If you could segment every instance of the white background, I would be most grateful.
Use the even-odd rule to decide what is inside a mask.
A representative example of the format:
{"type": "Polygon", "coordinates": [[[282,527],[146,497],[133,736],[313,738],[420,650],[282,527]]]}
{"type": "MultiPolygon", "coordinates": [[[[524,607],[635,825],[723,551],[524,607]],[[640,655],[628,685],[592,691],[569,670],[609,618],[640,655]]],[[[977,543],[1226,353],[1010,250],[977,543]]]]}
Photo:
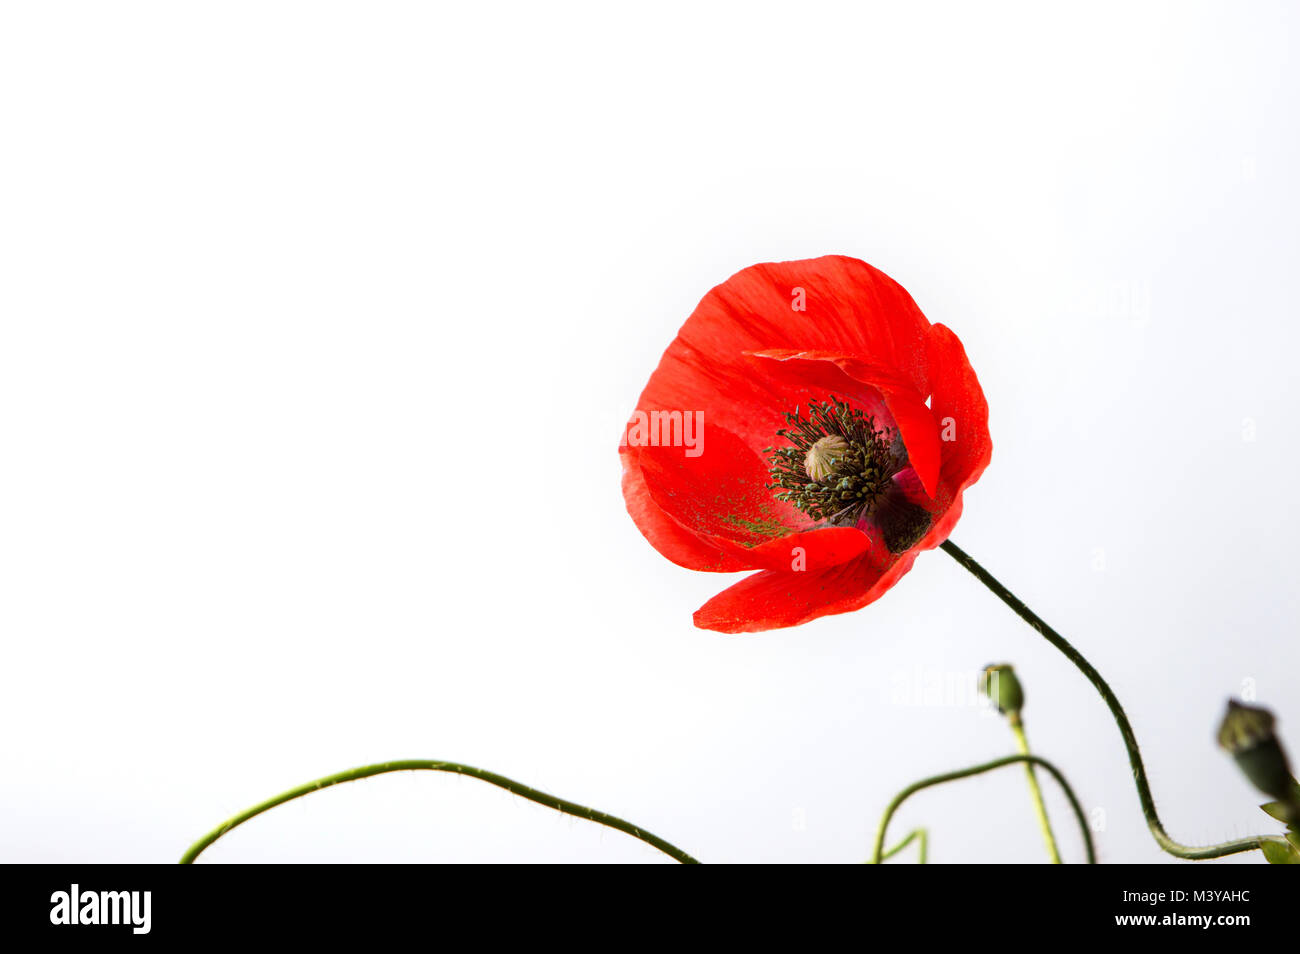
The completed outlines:
{"type": "MultiPolygon", "coordinates": [[[[8,861],[169,861],[225,817],[294,783],[391,757],[463,760],[634,820],[710,862],[859,862],[889,796],[916,778],[1010,752],[1006,725],[970,705],[965,679],[991,660],[1014,661],[1027,685],[1030,741],[1064,768],[1098,822],[1102,861],[1164,860],[1145,831],[1118,732],[1085,679],[942,552],[927,554],[885,599],[861,612],[767,635],[725,636],[693,629],[690,613],[732,578],[677,569],[646,544],[622,508],[616,438],[660,352],[707,289],[751,263],[844,252],[882,267],[963,339],[988,396],[995,452],[953,537],[1079,645],[1128,705],[1170,833],[1194,844],[1250,834],[1273,825],[1212,736],[1226,698],[1253,684],[1300,755],[1296,567],[1298,227],[1297,8],[1283,3],[1008,5],[444,5],[205,3],[6,3],[0,19],[0,853],[8,861]]],[[[657,861],[663,856],[623,835],[559,816],[472,780],[419,773],[347,785],[291,804],[230,834],[204,860],[657,861]]],[[[1019,770],[925,792],[902,810],[896,833],[928,824],[934,862],[1040,862],[1044,856],[1019,770]]],[[[1079,840],[1060,795],[1047,785],[1065,856],[1080,858],[1079,840]]]]}

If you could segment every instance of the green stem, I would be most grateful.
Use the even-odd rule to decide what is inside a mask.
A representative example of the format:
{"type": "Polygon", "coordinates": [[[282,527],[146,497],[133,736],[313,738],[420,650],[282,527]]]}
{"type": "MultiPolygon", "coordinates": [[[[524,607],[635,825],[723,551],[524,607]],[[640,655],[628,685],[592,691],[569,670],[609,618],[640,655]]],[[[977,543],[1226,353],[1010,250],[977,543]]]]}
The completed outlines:
{"type": "Polygon", "coordinates": [[[1088,864],[1095,864],[1095,851],[1091,835],[1082,808],[1070,786],[1060,771],[1048,761],[1033,755],[1018,754],[1005,757],[964,769],[930,777],[914,783],[901,791],[890,803],[880,821],[871,863],[878,864],[884,860],[883,847],[888,826],[895,812],[907,798],[919,791],[940,784],[984,773],[1008,765],[1023,763],[1041,766],[1053,776],[1063,789],[1078,821],[1085,845],[1088,864]]]}
{"type": "Polygon", "coordinates": [[[1127,750],[1143,814],[1154,838],[1163,850],[1180,858],[1202,860],[1260,848],[1263,841],[1274,840],[1269,836],[1257,836],[1201,847],[1186,846],[1172,839],[1165,830],[1158,816],[1147,778],[1136,737],[1124,710],[1115,694],[1097,671],[1067,640],[1048,625],[977,562],[949,540],[940,546],[1070,660],[1092,684],[1105,701],[1117,724],[1127,750]]]}
{"type": "Polygon", "coordinates": [[[922,827],[913,830],[901,841],[892,848],[882,854],[881,861],[886,860],[898,854],[908,846],[913,840],[919,840],[919,846],[918,864],[927,864],[928,844],[928,830],[922,827]]]}
{"type": "Polygon", "coordinates": [[[292,789],[259,804],[235,816],[206,835],[188,849],[180,860],[181,865],[192,863],[207,847],[234,828],[264,812],[287,802],[337,784],[398,771],[425,770],[467,775],[504,789],[516,795],[561,812],[618,830],[649,844],[682,863],[698,863],[693,857],[664,840],[622,819],[536,790],[498,774],[463,764],[439,761],[407,760],[370,765],[334,774],[292,789]]]}
{"type": "MultiPolygon", "coordinates": [[[[1052,830],[1034,766],[1027,762],[1025,768],[1028,784],[1039,824],[1048,852],[1052,864],[1062,863],[1055,837],[1052,830]]],[[[1011,727],[1016,740],[1018,752],[1023,755],[1029,755],[1030,751],[1022,720],[1018,713],[1013,713],[1010,719],[1011,727]]]]}

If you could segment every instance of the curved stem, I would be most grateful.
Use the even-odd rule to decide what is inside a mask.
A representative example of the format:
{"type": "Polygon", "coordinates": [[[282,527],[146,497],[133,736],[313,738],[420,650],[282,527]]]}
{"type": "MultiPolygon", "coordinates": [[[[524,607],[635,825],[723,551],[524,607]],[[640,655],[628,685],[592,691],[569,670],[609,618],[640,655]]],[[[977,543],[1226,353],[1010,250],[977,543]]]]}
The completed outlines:
{"type": "Polygon", "coordinates": [[[984,773],[1008,765],[1023,763],[1040,766],[1049,771],[1063,789],[1078,821],[1085,845],[1088,864],[1095,864],[1095,852],[1090,830],[1081,806],[1074,792],[1060,771],[1048,761],[1037,756],[1018,754],[1008,756],[968,768],[930,777],[914,783],[901,791],[890,803],[880,821],[871,863],[877,864],[883,862],[883,846],[888,825],[894,814],[904,801],[916,792],[940,784],[984,773]]]}
{"type": "Polygon", "coordinates": [[[892,848],[882,854],[881,861],[886,860],[896,855],[906,848],[912,841],[919,840],[919,846],[918,864],[927,864],[928,844],[928,832],[926,828],[922,827],[913,830],[901,841],[892,848]]]}
{"type": "Polygon", "coordinates": [[[1143,813],[1153,837],[1163,850],[1178,857],[1194,860],[1208,859],[1260,848],[1263,841],[1274,840],[1268,836],[1257,836],[1200,847],[1186,846],[1172,839],[1165,830],[1158,816],[1135,735],[1123,707],[1107,683],[1085,657],[972,558],[949,540],[940,546],[1070,660],[1092,684],[1105,701],[1117,724],[1127,750],[1143,813]]]}
{"type": "MultiPolygon", "coordinates": [[[[1025,763],[1025,770],[1032,800],[1034,804],[1036,816],[1045,842],[1051,863],[1056,864],[1062,863],[1055,837],[1052,830],[1035,770],[1031,763],[1025,763]]],[[[1023,755],[1031,754],[1020,714],[1015,712],[1010,720],[1012,730],[1015,737],[1019,753],[1023,755]]]]}
{"type": "Polygon", "coordinates": [[[536,790],[498,774],[463,764],[439,761],[405,760],[370,765],[334,774],[292,789],[259,804],[235,816],[203,837],[187,850],[180,860],[181,865],[192,863],[207,847],[234,828],[276,806],[334,785],[392,772],[418,770],[445,772],[471,776],[537,803],[564,813],[618,830],[649,844],[682,863],[699,863],[693,857],[664,840],[622,819],[536,790]]]}

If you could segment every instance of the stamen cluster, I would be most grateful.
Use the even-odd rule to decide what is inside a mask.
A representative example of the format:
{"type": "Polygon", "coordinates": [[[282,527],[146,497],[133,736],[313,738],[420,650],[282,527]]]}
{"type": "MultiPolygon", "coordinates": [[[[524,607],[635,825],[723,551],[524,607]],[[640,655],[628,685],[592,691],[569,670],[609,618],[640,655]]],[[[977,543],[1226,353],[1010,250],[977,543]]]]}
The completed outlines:
{"type": "Polygon", "coordinates": [[[899,464],[891,452],[896,437],[891,429],[877,429],[875,418],[833,396],[829,402],[810,400],[805,416],[798,408],[784,415],[789,426],[776,432],[792,446],[765,449],[771,465],[768,489],[776,491],[775,499],[789,503],[816,520],[841,526],[853,526],[864,514],[869,513],[888,489],[899,464]]]}

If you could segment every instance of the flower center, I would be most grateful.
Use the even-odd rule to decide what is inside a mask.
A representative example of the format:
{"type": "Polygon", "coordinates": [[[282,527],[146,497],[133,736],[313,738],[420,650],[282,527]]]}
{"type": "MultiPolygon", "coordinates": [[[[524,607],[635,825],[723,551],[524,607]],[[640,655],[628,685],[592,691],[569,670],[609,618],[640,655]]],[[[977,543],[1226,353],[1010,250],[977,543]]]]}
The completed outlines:
{"type": "Polygon", "coordinates": [[[917,543],[932,523],[927,510],[908,501],[891,479],[908,464],[907,453],[896,430],[878,427],[875,418],[833,396],[830,401],[810,400],[805,416],[797,409],[784,415],[789,426],[776,431],[790,446],[766,449],[773,483],[768,485],[779,501],[789,503],[816,521],[843,527],[859,526],[868,519],[877,525],[890,552],[901,553],[917,543]]]}
{"type": "Polygon", "coordinates": [[[767,489],[778,491],[775,499],[789,503],[816,520],[849,527],[873,509],[901,464],[891,452],[895,434],[889,429],[878,429],[874,418],[834,397],[830,402],[810,400],[806,417],[797,411],[784,414],[789,426],[776,432],[792,446],[767,449],[773,482],[767,489]]]}

